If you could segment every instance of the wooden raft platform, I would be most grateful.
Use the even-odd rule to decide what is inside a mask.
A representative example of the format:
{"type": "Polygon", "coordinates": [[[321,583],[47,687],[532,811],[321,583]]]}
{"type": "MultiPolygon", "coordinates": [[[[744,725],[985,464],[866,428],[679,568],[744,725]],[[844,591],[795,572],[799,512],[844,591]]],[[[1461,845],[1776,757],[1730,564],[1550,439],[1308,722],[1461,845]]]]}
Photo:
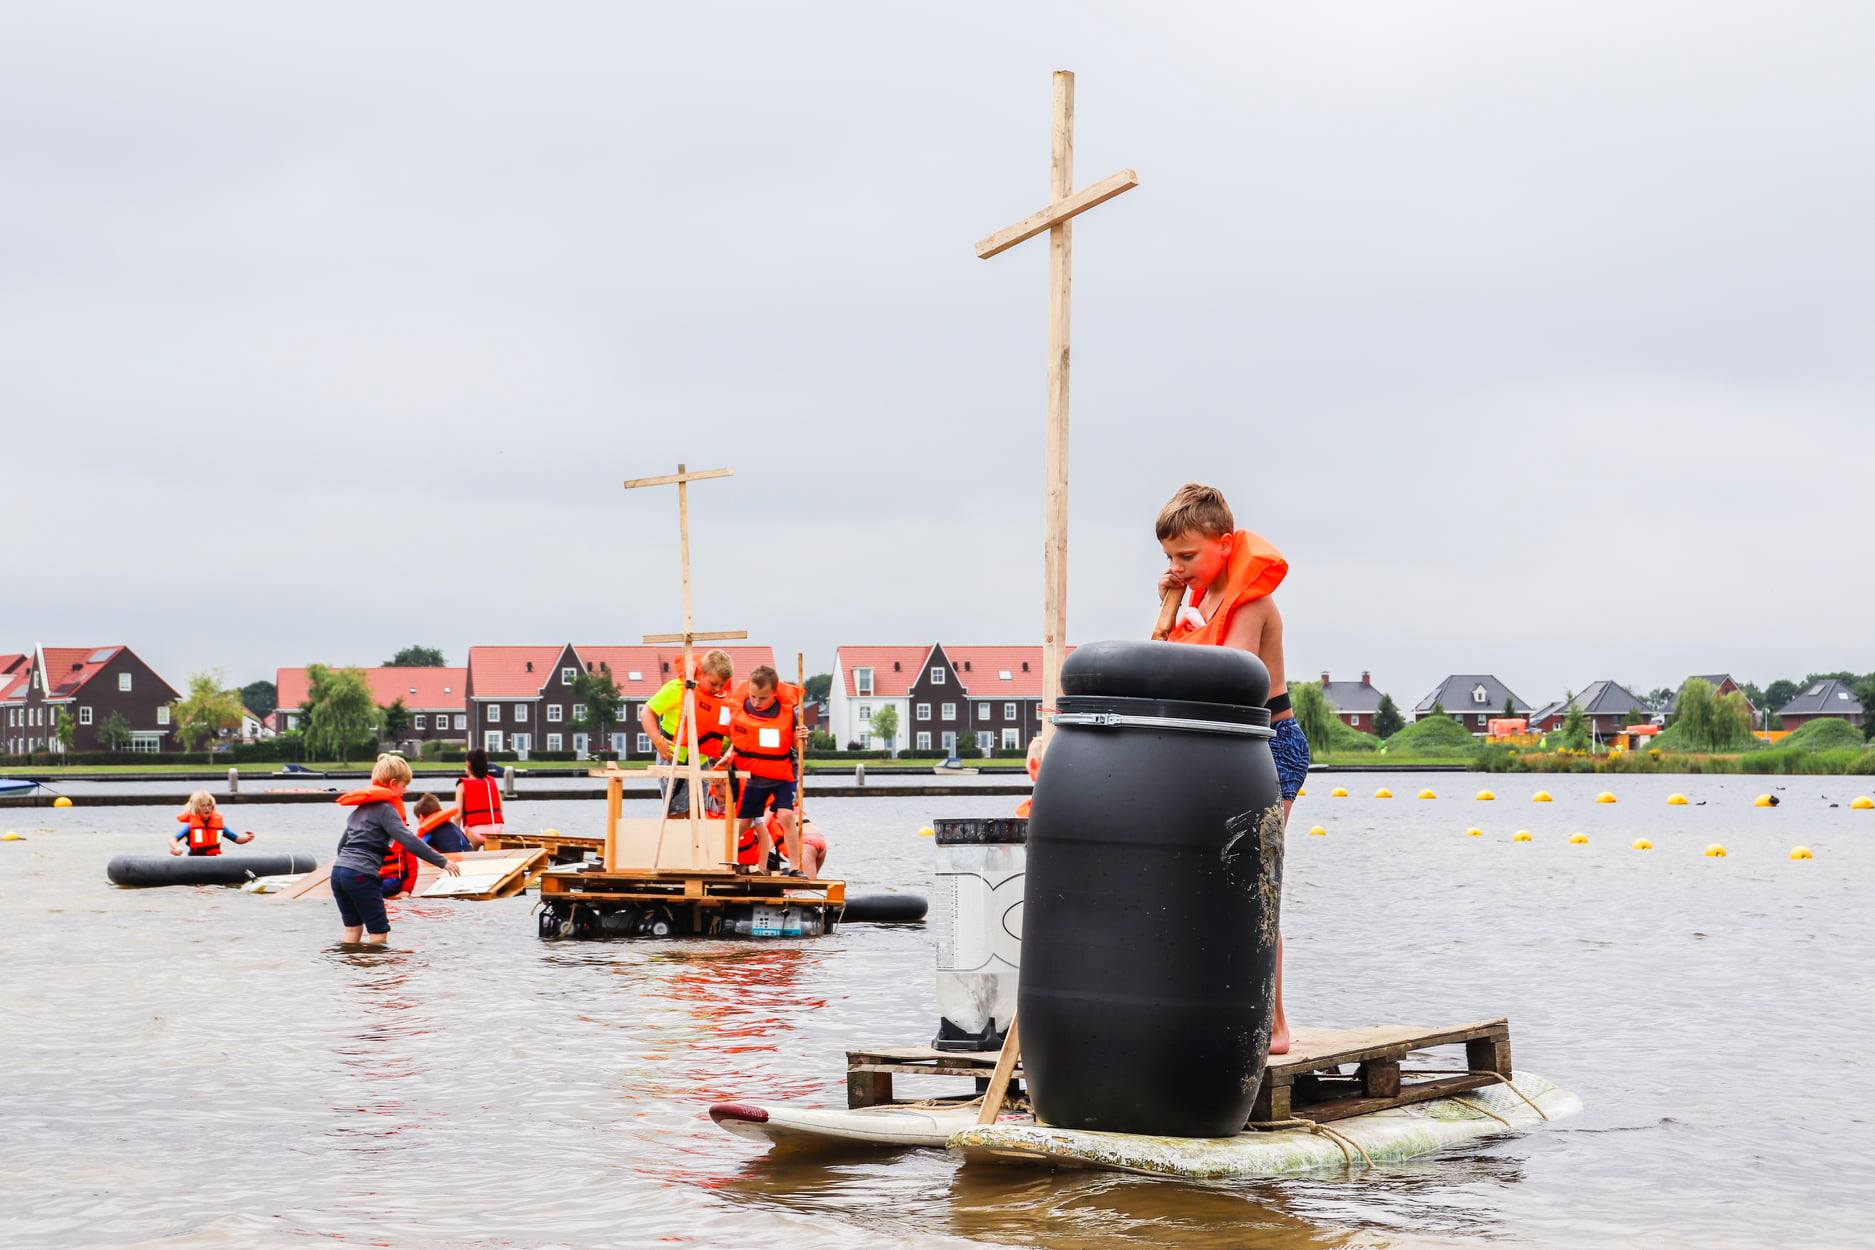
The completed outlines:
{"type": "Polygon", "coordinates": [[[836,879],[812,880],[775,874],[738,874],[725,869],[688,868],[588,870],[568,866],[551,868],[542,874],[539,881],[542,900],[626,902],[689,903],[703,908],[755,902],[838,907],[845,905],[845,881],[836,879]]]}
{"type": "MultiPolygon", "coordinates": [[[[1347,1029],[1295,1029],[1289,1054],[1269,1059],[1250,1119],[1258,1124],[1295,1118],[1324,1122],[1446,1097],[1499,1083],[1513,1073],[1508,1020],[1503,1018],[1444,1028],[1392,1025],[1347,1029]],[[1410,1056],[1439,1046],[1464,1045],[1463,1070],[1427,1055],[1418,1074],[1406,1065],[1410,1056]]],[[[847,1052],[848,1107],[894,1104],[894,1076],[905,1075],[971,1078],[980,1090],[988,1081],[998,1057],[997,1052],[947,1052],[921,1046],[860,1049],[847,1052]]],[[[1018,1064],[1010,1088],[1024,1076],[1018,1064]]]]}
{"type": "Polygon", "coordinates": [[[539,849],[545,850],[548,862],[555,865],[581,862],[590,854],[603,855],[605,843],[603,835],[571,835],[551,830],[538,833],[507,832],[485,838],[485,850],[500,850],[539,849]]]}
{"type": "MultiPolygon", "coordinates": [[[[505,898],[521,892],[546,864],[546,853],[536,848],[500,851],[484,850],[447,855],[461,869],[460,877],[450,877],[426,862],[421,862],[413,898],[458,898],[483,901],[505,898]]],[[[331,864],[302,875],[297,883],[275,894],[277,898],[295,900],[331,898],[330,881],[331,864]]]]}

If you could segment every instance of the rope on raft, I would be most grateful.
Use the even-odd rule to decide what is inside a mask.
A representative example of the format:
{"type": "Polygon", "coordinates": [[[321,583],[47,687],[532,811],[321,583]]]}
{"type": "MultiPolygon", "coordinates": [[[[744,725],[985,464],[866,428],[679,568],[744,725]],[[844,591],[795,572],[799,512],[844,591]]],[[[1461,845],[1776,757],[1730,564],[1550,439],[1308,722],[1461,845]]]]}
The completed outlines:
{"type": "MultiPolygon", "coordinates": [[[[1537,1103],[1522,1091],[1507,1077],[1500,1073],[1487,1070],[1458,1070],[1402,1069],[1401,1075],[1431,1076],[1446,1075],[1490,1076],[1525,1102],[1546,1123],[1550,1118],[1537,1103]]],[[[1509,1126],[1509,1122],[1485,1109],[1458,1096],[1454,1096],[1454,1100],[1492,1117],[1509,1126]]]]}
{"type": "Polygon", "coordinates": [[[1313,1133],[1327,1137],[1341,1149],[1346,1166],[1352,1167],[1353,1152],[1358,1152],[1369,1170],[1374,1167],[1372,1159],[1359,1143],[1317,1122],[1301,1118],[1292,1118],[1284,1120],[1263,1122],[1251,1122],[1248,1127],[1261,1131],[1274,1131],[1292,1128],[1304,1128],[1313,1133]]]}

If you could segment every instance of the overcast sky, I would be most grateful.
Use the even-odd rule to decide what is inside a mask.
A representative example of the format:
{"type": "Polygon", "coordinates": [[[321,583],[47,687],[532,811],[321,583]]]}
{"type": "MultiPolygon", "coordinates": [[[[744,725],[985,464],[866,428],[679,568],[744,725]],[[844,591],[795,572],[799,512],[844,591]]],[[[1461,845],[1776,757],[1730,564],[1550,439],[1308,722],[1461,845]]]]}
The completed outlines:
{"type": "Polygon", "coordinates": [[[469,644],[625,641],[679,624],[673,494],[619,490],[622,478],[727,462],[737,477],[693,488],[698,626],[737,628],[826,669],[838,642],[1039,642],[1046,243],[979,262],[971,243],[1046,201],[1050,70],[1078,71],[1077,184],[1132,166],[1141,186],[1080,219],[1075,235],[1070,637],[1141,636],[1154,616],[1155,511],[1183,480],[1212,481],[1293,564],[1281,592],[1292,675],[1362,670],[1408,705],[1447,672],[1493,671],[1534,703],[1607,676],[1644,688],[1715,670],[1762,681],[1821,668],[1872,669],[1875,350],[1875,9],[1865,3],[1247,4],[207,4],[6,4],[0,63],[0,395],[10,556],[0,645],[129,643],[176,683],[210,665],[240,683],[310,660],[375,664],[409,641],[439,645],[459,664],[469,644]]]}

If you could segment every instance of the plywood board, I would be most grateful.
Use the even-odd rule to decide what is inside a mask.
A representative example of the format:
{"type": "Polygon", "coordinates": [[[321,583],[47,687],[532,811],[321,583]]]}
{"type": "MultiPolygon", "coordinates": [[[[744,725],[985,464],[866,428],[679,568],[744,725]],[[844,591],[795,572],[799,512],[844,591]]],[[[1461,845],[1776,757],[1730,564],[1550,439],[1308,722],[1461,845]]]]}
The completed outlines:
{"type": "MultiPolygon", "coordinates": [[[[413,896],[482,899],[502,897],[518,892],[546,861],[546,851],[533,850],[477,851],[448,855],[463,869],[460,878],[450,878],[428,863],[422,863],[413,896]],[[448,882],[447,888],[435,888],[448,882]]],[[[330,879],[331,864],[327,864],[303,876],[299,882],[275,896],[290,899],[331,900],[330,879]]]]}
{"type": "Polygon", "coordinates": [[[663,822],[662,854],[658,854],[660,820],[656,818],[622,818],[618,821],[616,846],[608,870],[717,871],[722,868],[724,828],[720,819],[703,819],[693,824],[688,819],[675,817],[663,822]]]}

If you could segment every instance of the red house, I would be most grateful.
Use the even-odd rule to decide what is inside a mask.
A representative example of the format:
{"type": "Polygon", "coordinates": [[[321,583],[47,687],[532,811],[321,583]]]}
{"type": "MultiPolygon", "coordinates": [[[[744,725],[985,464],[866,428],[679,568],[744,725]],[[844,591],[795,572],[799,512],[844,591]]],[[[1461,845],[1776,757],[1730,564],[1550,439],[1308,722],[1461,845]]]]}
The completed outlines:
{"type": "Polygon", "coordinates": [[[74,731],[70,751],[91,752],[111,749],[102,734],[108,725],[121,724],[126,736],[116,749],[141,753],[157,753],[174,745],[170,727],[170,707],[180,697],[177,691],[125,645],[98,647],[38,647],[29,655],[0,656],[0,741],[10,756],[58,750],[54,743],[55,720],[62,713],[73,717],[74,731]]]}

